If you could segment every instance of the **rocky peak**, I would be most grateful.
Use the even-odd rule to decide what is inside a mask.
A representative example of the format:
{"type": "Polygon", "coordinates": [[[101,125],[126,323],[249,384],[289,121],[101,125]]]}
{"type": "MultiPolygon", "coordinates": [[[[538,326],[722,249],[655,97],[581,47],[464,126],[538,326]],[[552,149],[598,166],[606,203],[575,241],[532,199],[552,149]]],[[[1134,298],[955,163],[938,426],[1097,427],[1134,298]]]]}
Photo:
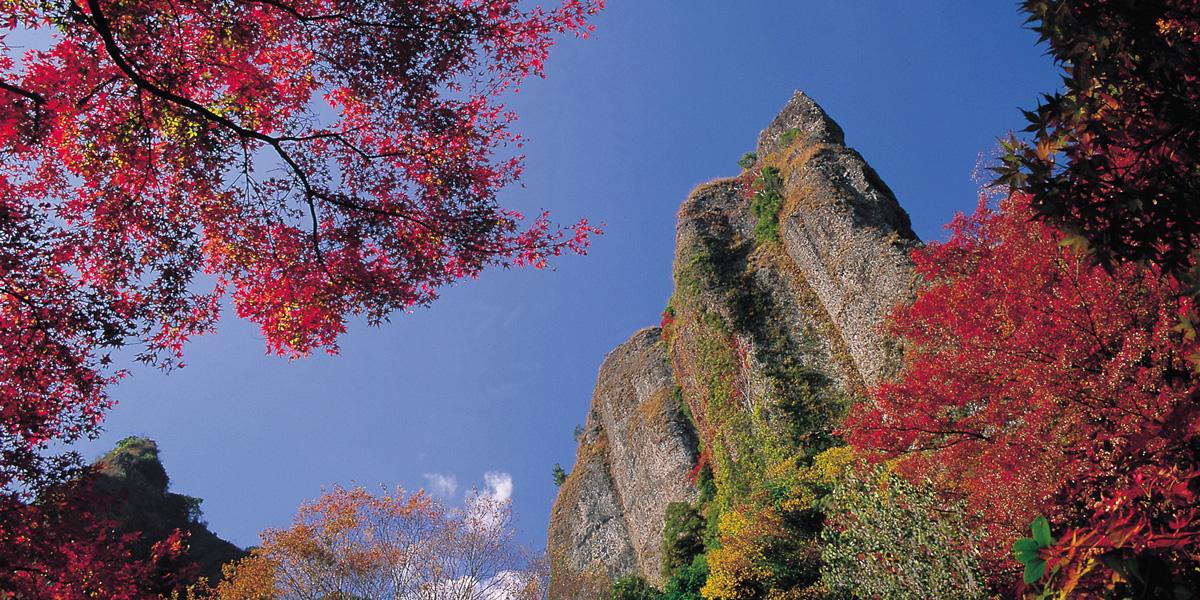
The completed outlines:
{"type": "Polygon", "coordinates": [[[844,145],[844,134],[839,125],[831,119],[821,107],[802,91],[797,90],[789,101],[768,126],[760,133],[756,148],[757,155],[761,157],[780,150],[782,146],[780,138],[787,132],[795,130],[793,141],[804,145],[825,144],[844,145]]]}
{"type": "Polygon", "coordinates": [[[759,137],[755,171],[698,186],[682,204],[676,231],[675,290],[664,317],[664,330],[644,329],[605,358],[574,469],[562,487],[553,510],[549,536],[552,565],[552,598],[597,598],[611,579],[636,572],[655,584],[661,583],[658,561],[667,504],[686,501],[705,513],[735,506],[783,456],[802,462],[837,442],[831,431],[848,403],[888,374],[896,362],[896,349],[880,329],[892,306],[911,297],[915,279],[907,253],[920,243],[891,191],[858,153],[844,145],[843,131],[810,97],[798,91],[759,137]],[[716,496],[699,501],[690,476],[700,464],[712,468],[716,496]],[[771,175],[774,192],[770,211],[747,189],[747,183],[771,175]]]}
{"type": "Polygon", "coordinates": [[[177,529],[187,533],[188,558],[199,566],[199,574],[214,582],[221,577],[220,565],[245,555],[243,550],[211,533],[202,517],[199,498],[169,491],[170,480],[159,456],[159,447],[155,441],[141,437],[128,437],[118,443],[115,448],[97,460],[92,466],[97,475],[96,489],[109,499],[108,514],[119,523],[124,531],[140,534],[134,552],[147,557],[154,543],[165,538],[177,529]]]}

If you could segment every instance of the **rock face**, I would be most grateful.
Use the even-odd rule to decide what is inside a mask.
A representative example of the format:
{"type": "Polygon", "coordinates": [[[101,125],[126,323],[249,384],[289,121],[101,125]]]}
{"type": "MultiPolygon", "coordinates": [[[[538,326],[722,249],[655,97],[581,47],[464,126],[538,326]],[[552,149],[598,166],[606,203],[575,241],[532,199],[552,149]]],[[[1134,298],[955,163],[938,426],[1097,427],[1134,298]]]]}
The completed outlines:
{"type": "Polygon", "coordinates": [[[783,131],[793,127],[812,133],[778,152],[786,174],[785,195],[788,201],[780,218],[780,229],[786,253],[804,275],[845,342],[854,366],[867,384],[876,383],[889,367],[885,340],[878,329],[895,303],[911,296],[914,280],[908,253],[919,242],[910,225],[909,218],[886,185],[858,153],[844,145],[841,130],[806,94],[798,92],[760,138],[759,147],[777,145],[783,131]]]}
{"type": "Polygon", "coordinates": [[[575,467],[558,494],[551,521],[552,585],[552,598],[593,598],[604,585],[582,586],[581,572],[603,581],[634,572],[660,584],[656,549],[661,542],[664,507],[674,501],[696,500],[686,476],[699,460],[712,467],[718,491],[715,503],[728,503],[748,492],[779,455],[814,453],[834,442],[830,432],[849,401],[888,374],[895,364],[896,350],[879,328],[894,305],[911,297],[915,279],[907,253],[920,243],[891,191],[857,152],[845,146],[842,129],[809,97],[798,91],[757,140],[758,170],[779,169],[782,203],[772,238],[764,241],[746,189],[756,174],[706,183],[692,192],[680,208],[676,234],[675,289],[664,322],[668,364],[658,330],[643,330],[608,356],[604,364],[575,467]],[[696,455],[694,437],[699,439],[704,456],[696,455]],[[683,402],[668,402],[675,392],[683,402]]]}
{"type": "MultiPolygon", "coordinates": [[[[696,458],[696,438],[681,408],[658,327],[639,331],[608,355],[601,366],[583,438],[580,442],[575,467],[562,486],[552,514],[548,543],[556,571],[607,579],[634,571],[644,573],[649,580],[658,582],[663,521],[666,504],[675,501],[692,501],[696,493],[688,477],[696,458]]],[[[569,597],[559,576],[557,597],[569,597]]]]}

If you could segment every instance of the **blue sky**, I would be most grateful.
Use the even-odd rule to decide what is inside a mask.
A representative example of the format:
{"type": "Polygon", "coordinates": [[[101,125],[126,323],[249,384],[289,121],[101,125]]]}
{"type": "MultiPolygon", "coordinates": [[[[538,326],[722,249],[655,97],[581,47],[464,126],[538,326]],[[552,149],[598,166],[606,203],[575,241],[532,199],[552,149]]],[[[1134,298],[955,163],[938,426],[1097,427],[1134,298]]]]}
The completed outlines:
{"type": "Polygon", "coordinates": [[[689,190],[703,181],[736,174],[736,162],[795,89],[804,89],[840,123],[848,138],[894,190],[922,239],[937,239],[955,211],[973,209],[978,189],[971,175],[998,137],[1023,125],[1018,110],[1058,85],[1057,73],[1011,1],[824,1],[610,0],[591,41],[565,40],[554,49],[546,80],[527,83],[509,104],[522,115],[517,127],[530,138],[524,184],[502,194],[505,204],[531,212],[547,207],[564,223],[584,216],[608,226],[587,257],[560,259],[555,271],[497,271],[450,289],[434,307],[395,317],[381,329],[355,324],[341,342],[342,354],[291,361],[267,356],[257,328],[226,314],[219,333],[190,345],[185,369],[166,375],[140,368],[113,392],[119,401],[100,439],[80,446],[85,455],[97,455],[128,434],[156,438],[176,492],[200,496],[211,529],[241,546],[255,544],[263,527],[286,525],[298,504],[331,483],[449,488],[453,479],[458,500],[472,486],[511,491],[522,542],[541,547],[555,490],[550,473],[554,462],[569,468],[574,458],[573,426],[585,419],[597,369],[605,354],[639,328],[655,324],[670,294],[675,212],[689,190]]]}

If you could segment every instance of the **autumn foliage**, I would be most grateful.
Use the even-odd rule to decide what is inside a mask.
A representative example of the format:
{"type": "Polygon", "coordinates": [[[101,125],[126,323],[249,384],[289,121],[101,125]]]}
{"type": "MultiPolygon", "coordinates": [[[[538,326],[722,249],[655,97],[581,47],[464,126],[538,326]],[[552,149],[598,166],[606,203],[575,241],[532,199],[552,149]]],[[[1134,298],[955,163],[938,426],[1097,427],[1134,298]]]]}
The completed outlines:
{"type": "Polygon", "coordinates": [[[148,558],[137,556],[131,551],[140,536],[136,533],[119,533],[117,525],[103,513],[105,497],[95,494],[92,476],[83,472],[76,480],[44,490],[36,503],[25,503],[11,497],[0,497],[0,599],[56,599],[111,598],[116,599],[149,598],[181,591],[192,572],[186,558],[186,537],[178,531],[152,544],[148,558]]]}
{"type": "Polygon", "coordinates": [[[450,508],[422,492],[409,495],[400,490],[375,495],[362,488],[345,489],[336,486],[314,501],[301,506],[290,529],[264,531],[262,544],[248,557],[225,567],[225,579],[207,596],[219,600],[266,600],[334,598],[433,598],[451,600],[540,599],[545,583],[538,566],[514,544],[510,503],[480,493],[469,497],[464,507],[450,508]]]}
{"type": "MultiPolygon", "coordinates": [[[[547,10],[510,0],[68,0],[62,1],[0,0],[0,372],[0,534],[5,540],[3,572],[47,574],[36,556],[61,556],[67,541],[81,534],[99,544],[62,571],[90,570],[93,582],[129,580],[137,565],[122,565],[121,540],[81,532],[106,528],[59,519],[55,502],[37,497],[67,477],[66,462],[42,456],[51,443],[69,443],[95,433],[112,401],[107,392],[133,358],[168,369],[179,364],[187,340],[212,330],[227,297],[239,316],[260,324],[269,352],[296,358],[322,348],[333,353],[350,317],[378,324],[394,312],[433,302],[440,288],[496,265],[543,265],[562,252],[584,252],[595,229],[584,220],[562,229],[541,213],[529,220],[497,203],[497,192],[521,176],[520,138],[501,99],[527,79],[542,76],[549,49],[560,34],[586,36],[603,0],[567,0],[547,10]]],[[[103,597],[127,597],[110,586],[103,597]]]]}
{"type": "Polygon", "coordinates": [[[854,445],[904,459],[900,468],[911,476],[930,477],[947,496],[965,499],[972,523],[986,531],[985,556],[995,574],[1015,569],[1009,548],[1038,514],[1045,514],[1062,535],[1054,554],[1061,569],[1056,585],[1068,582],[1074,573],[1112,574],[1116,560],[1152,560],[1172,578],[1194,579],[1200,528],[1200,473],[1196,467],[1198,432],[1195,330],[1184,320],[1193,307],[1172,278],[1130,263],[1106,270],[1062,243],[1065,235],[1033,219],[1028,198],[1016,194],[993,209],[982,203],[975,215],[955,218],[948,242],[932,244],[914,254],[916,269],[927,283],[913,304],[899,308],[892,318],[892,331],[907,343],[901,377],[879,386],[850,416],[842,429],[854,445]]]}
{"type": "Polygon", "coordinates": [[[260,324],[270,352],[296,357],[320,348],[334,352],[348,317],[358,314],[377,324],[394,312],[434,301],[440,287],[495,265],[542,265],[564,251],[583,252],[594,229],[584,220],[565,230],[553,226],[543,213],[522,227],[522,216],[497,204],[496,192],[520,176],[521,160],[507,149],[521,143],[498,96],[542,72],[556,33],[587,34],[586,18],[600,9],[600,1],[569,0],[553,10],[519,8],[515,0],[419,1],[248,0],[232,2],[91,0],[46,3],[10,0],[0,4],[0,215],[0,422],[4,451],[19,451],[55,439],[70,441],[93,430],[110,403],[105,387],[126,372],[111,363],[110,352],[128,346],[144,361],[172,366],[189,338],[211,330],[227,293],[240,316],[260,324]],[[45,48],[19,52],[7,39],[15,35],[45,41],[45,48]]]}
{"type": "Polygon", "coordinates": [[[1194,264],[1194,254],[1200,246],[1200,209],[1194,199],[1200,194],[1200,120],[1195,119],[1200,100],[1200,8],[1194,0],[1026,0],[1021,4],[1031,26],[1048,47],[1048,52],[1063,68],[1063,88],[1046,95],[1034,110],[1025,112],[1032,141],[1009,140],[999,180],[1029,194],[1035,213],[1069,234],[1074,243],[1085,246],[1105,265],[1130,261],[1151,263],[1167,274],[1184,277],[1194,264]]]}

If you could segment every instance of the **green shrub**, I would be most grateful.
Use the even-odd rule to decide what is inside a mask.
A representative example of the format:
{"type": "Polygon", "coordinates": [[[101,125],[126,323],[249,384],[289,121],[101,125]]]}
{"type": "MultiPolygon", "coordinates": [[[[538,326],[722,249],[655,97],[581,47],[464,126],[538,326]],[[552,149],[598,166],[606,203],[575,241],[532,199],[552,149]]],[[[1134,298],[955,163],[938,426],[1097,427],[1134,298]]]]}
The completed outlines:
{"type": "Polygon", "coordinates": [[[704,542],[706,548],[712,548],[718,546],[720,537],[719,526],[721,511],[721,507],[717,502],[712,502],[707,505],[706,514],[706,521],[704,542]]]}
{"type": "Polygon", "coordinates": [[[738,164],[744,170],[753,168],[757,163],[757,155],[753,152],[747,152],[739,159],[738,164]]]}
{"type": "Polygon", "coordinates": [[[792,144],[803,132],[797,128],[791,128],[786,131],[780,136],[779,141],[781,148],[786,148],[792,145],[792,144]]]}
{"type": "Polygon", "coordinates": [[[698,600],[702,598],[700,591],[706,583],[709,571],[705,554],[698,554],[690,564],[678,570],[665,584],[661,600],[698,600]]]}
{"type": "Polygon", "coordinates": [[[704,551],[703,539],[706,524],[700,512],[686,502],[672,502],[666,506],[662,546],[661,572],[664,579],[670,579],[679,570],[691,564],[694,558],[704,551]]]}
{"type": "Polygon", "coordinates": [[[189,523],[208,525],[203,517],[203,513],[201,506],[203,499],[198,497],[186,495],[179,495],[186,510],[187,519],[189,523]]]}
{"type": "Polygon", "coordinates": [[[118,441],[111,454],[119,454],[126,451],[138,450],[142,451],[135,456],[136,460],[141,461],[155,461],[159,460],[154,442],[145,437],[135,436],[129,436],[118,441]]]}
{"type": "Polygon", "coordinates": [[[783,198],[782,191],[783,183],[779,169],[772,167],[766,167],[762,171],[755,183],[758,188],[751,201],[751,212],[755,219],[755,238],[757,242],[778,241],[779,237],[778,231],[779,213],[783,205],[783,198]]]}
{"type": "Polygon", "coordinates": [[[560,464],[556,463],[553,468],[552,471],[554,482],[556,486],[561,486],[565,481],[567,477],[567,473],[560,464]]]}
{"type": "Polygon", "coordinates": [[[623,577],[614,582],[612,589],[608,597],[609,600],[660,600],[661,596],[661,592],[651,586],[642,576],[634,574],[623,577]]]}
{"type": "Polygon", "coordinates": [[[852,470],[834,490],[828,501],[828,525],[821,535],[824,540],[822,577],[831,592],[857,598],[887,600],[906,598],[969,600],[990,597],[979,569],[976,541],[980,535],[967,527],[960,516],[962,504],[946,503],[927,487],[912,485],[897,475],[878,469],[868,477],[856,476],[852,470]]]}
{"type": "Polygon", "coordinates": [[[706,463],[700,470],[697,475],[696,486],[699,492],[699,497],[698,502],[701,504],[706,504],[715,498],[716,494],[716,487],[711,466],[706,463]]]}

